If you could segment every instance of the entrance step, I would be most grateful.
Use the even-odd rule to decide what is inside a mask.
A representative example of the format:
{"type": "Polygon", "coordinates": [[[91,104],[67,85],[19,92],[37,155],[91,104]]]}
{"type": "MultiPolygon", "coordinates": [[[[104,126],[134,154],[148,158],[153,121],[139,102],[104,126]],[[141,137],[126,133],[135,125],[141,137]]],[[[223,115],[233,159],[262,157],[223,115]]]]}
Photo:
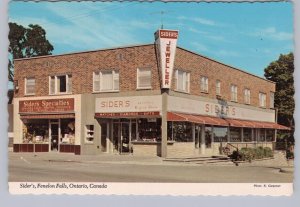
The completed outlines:
{"type": "Polygon", "coordinates": [[[217,165],[218,164],[222,165],[227,164],[232,165],[234,164],[229,157],[225,156],[208,156],[204,157],[193,157],[175,158],[167,158],[162,161],[164,161],[168,162],[185,163],[202,164],[202,165],[207,164],[213,164],[217,165]]]}

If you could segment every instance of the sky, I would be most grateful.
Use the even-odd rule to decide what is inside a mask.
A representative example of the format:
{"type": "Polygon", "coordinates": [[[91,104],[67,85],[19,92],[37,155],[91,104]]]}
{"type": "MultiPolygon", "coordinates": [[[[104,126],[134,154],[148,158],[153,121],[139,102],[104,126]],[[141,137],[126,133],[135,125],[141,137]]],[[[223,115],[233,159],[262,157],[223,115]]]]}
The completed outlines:
{"type": "Polygon", "coordinates": [[[213,59],[254,74],[263,77],[265,68],[273,61],[277,60],[280,54],[286,54],[294,51],[293,28],[293,4],[289,2],[247,3],[194,3],[130,2],[41,2],[27,2],[11,1],[9,5],[9,21],[22,25],[26,27],[30,24],[38,24],[46,30],[46,37],[54,47],[53,54],[60,54],[138,44],[154,43],[154,32],[163,25],[164,29],[170,29],[179,30],[178,46],[182,47],[213,59]]]}

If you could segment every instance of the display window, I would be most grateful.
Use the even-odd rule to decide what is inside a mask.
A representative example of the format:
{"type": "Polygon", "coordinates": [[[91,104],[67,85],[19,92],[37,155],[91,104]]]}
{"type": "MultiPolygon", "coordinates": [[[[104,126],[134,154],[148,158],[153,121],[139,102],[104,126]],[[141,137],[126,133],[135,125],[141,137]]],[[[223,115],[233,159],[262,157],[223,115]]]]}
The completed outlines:
{"type": "Polygon", "coordinates": [[[271,142],[275,141],[275,130],[273,129],[266,129],[266,140],[267,142],[271,142]]]}
{"type": "Polygon", "coordinates": [[[244,137],[244,142],[252,142],[252,129],[250,128],[244,128],[243,131],[244,136],[243,139],[244,137]]]}
{"type": "Polygon", "coordinates": [[[173,122],[173,140],[177,142],[193,142],[192,131],[192,124],[188,122],[173,122]]]}
{"type": "Polygon", "coordinates": [[[230,141],[233,142],[239,142],[243,141],[241,139],[241,128],[234,127],[230,127],[230,141]]]}
{"type": "Polygon", "coordinates": [[[49,127],[48,120],[32,119],[24,120],[23,121],[23,143],[49,143],[49,127]]]}
{"type": "Polygon", "coordinates": [[[216,127],[213,127],[214,138],[214,142],[227,142],[228,134],[228,128],[226,127],[220,127],[214,126],[216,127]]]}
{"type": "Polygon", "coordinates": [[[61,129],[61,138],[60,143],[65,144],[75,144],[75,119],[61,119],[60,125],[61,129]]]}
{"type": "Polygon", "coordinates": [[[137,120],[138,130],[138,137],[137,135],[138,141],[161,141],[161,119],[159,118],[142,118],[137,120]]]}

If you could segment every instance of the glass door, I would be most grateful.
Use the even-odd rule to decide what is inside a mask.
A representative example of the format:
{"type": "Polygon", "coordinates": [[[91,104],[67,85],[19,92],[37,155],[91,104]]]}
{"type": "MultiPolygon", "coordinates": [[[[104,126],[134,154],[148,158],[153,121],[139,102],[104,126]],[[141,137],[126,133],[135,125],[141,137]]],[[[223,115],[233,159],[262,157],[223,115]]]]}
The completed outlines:
{"type": "Polygon", "coordinates": [[[123,153],[128,153],[130,152],[129,148],[130,150],[129,144],[130,139],[129,128],[129,123],[125,122],[122,122],[121,125],[121,132],[120,147],[121,145],[120,150],[121,155],[123,153]]]}
{"type": "Polygon", "coordinates": [[[58,151],[59,139],[59,124],[57,123],[50,123],[50,137],[51,143],[50,141],[51,146],[50,147],[51,151],[58,151]]]}

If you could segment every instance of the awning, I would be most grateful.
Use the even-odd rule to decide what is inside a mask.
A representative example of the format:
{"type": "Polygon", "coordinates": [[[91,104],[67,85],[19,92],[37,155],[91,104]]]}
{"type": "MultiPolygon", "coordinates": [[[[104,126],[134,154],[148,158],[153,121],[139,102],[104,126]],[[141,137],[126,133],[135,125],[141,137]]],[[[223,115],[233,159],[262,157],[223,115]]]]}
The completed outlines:
{"type": "Polygon", "coordinates": [[[223,119],[217,117],[213,117],[198,115],[185,114],[181,113],[169,112],[167,114],[167,120],[170,121],[185,121],[194,123],[205,124],[213,125],[228,126],[228,122],[227,122],[223,119]]]}
{"type": "Polygon", "coordinates": [[[243,120],[235,119],[223,118],[207,116],[199,115],[194,115],[181,113],[173,112],[168,112],[167,115],[167,120],[170,121],[183,121],[195,123],[212,125],[225,126],[239,127],[252,128],[266,128],[273,129],[286,130],[290,130],[290,128],[276,123],[266,122],[255,121],[243,120]]]}
{"type": "Polygon", "coordinates": [[[75,118],[75,114],[73,113],[69,113],[71,114],[19,114],[21,115],[21,119],[52,119],[69,118],[75,118]]]}

